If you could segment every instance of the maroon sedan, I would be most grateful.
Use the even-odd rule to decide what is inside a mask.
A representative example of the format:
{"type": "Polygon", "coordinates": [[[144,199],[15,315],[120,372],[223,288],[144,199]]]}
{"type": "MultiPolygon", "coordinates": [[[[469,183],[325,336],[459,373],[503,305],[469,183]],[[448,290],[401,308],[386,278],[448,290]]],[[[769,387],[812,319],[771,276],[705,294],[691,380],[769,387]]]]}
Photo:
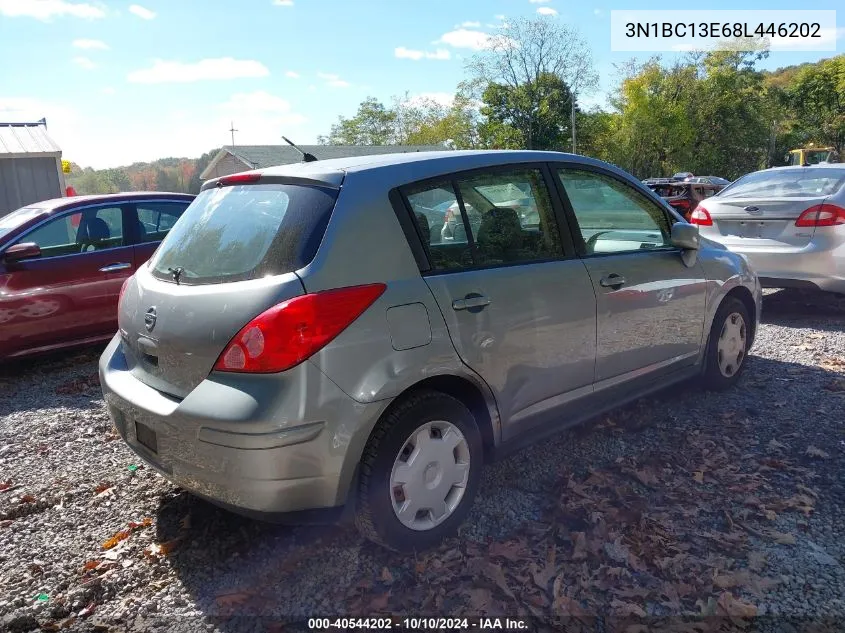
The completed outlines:
{"type": "Polygon", "coordinates": [[[152,192],[61,198],[33,204],[0,218],[0,361],[109,339],[117,329],[117,301],[122,284],[153,252],[193,199],[193,195],[152,192]]]}

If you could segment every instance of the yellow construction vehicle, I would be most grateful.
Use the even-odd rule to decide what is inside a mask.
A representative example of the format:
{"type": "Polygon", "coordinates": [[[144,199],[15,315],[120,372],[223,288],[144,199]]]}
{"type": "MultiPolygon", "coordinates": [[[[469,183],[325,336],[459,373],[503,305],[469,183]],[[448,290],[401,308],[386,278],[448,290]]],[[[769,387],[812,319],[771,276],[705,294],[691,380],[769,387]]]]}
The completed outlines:
{"type": "Polygon", "coordinates": [[[813,147],[811,144],[810,147],[790,150],[785,157],[786,164],[792,166],[802,166],[813,165],[825,162],[838,162],[838,157],[834,147],[813,147]]]}

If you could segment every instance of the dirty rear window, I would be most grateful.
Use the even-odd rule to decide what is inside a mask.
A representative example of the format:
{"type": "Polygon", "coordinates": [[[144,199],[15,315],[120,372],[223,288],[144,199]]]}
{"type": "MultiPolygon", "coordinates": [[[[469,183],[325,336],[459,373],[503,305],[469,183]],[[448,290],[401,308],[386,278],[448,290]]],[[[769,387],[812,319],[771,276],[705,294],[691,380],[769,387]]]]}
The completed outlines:
{"type": "Polygon", "coordinates": [[[810,167],[798,169],[778,169],[762,171],[749,174],[739,179],[718,194],[721,198],[768,197],[806,197],[829,196],[838,191],[845,183],[845,169],[810,167]]]}
{"type": "Polygon", "coordinates": [[[218,187],[201,192],[170,231],[151,261],[151,271],[160,279],[191,285],[232,282],[292,272],[311,262],[322,239],[337,197],[337,191],[330,188],[285,184],[259,184],[218,187]]]}

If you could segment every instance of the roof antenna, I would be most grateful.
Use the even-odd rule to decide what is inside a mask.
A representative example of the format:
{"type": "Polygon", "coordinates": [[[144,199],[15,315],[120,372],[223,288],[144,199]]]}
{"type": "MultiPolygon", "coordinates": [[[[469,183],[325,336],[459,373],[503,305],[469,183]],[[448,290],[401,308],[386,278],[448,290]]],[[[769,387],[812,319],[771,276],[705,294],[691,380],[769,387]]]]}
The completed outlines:
{"type": "Polygon", "coordinates": [[[295,149],[302,154],[303,162],[313,162],[319,160],[312,154],[304,151],[286,137],[282,136],[283,140],[295,149]]]}

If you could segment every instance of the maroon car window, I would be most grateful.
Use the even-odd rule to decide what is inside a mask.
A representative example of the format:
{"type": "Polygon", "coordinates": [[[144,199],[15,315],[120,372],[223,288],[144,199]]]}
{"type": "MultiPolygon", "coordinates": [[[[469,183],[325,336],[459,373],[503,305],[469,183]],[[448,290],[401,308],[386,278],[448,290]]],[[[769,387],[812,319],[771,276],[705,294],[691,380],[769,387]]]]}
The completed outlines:
{"type": "Polygon", "coordinates": [[[188,206],[189,202],[138,202],[136,206],[138,223],[137,227],[138,243],[144,243],[160,241],[164,238],[188,206]]]}
{"type": "Polygon", "coordinates": [[[41,248],[41,258],[62,256],[116,247],[124,245],[123,233],[122,212],[120,207],[99,207],[72,214],[66,214],[52,219],[17,239],[17,243],[35,243],[41,248]]]}

